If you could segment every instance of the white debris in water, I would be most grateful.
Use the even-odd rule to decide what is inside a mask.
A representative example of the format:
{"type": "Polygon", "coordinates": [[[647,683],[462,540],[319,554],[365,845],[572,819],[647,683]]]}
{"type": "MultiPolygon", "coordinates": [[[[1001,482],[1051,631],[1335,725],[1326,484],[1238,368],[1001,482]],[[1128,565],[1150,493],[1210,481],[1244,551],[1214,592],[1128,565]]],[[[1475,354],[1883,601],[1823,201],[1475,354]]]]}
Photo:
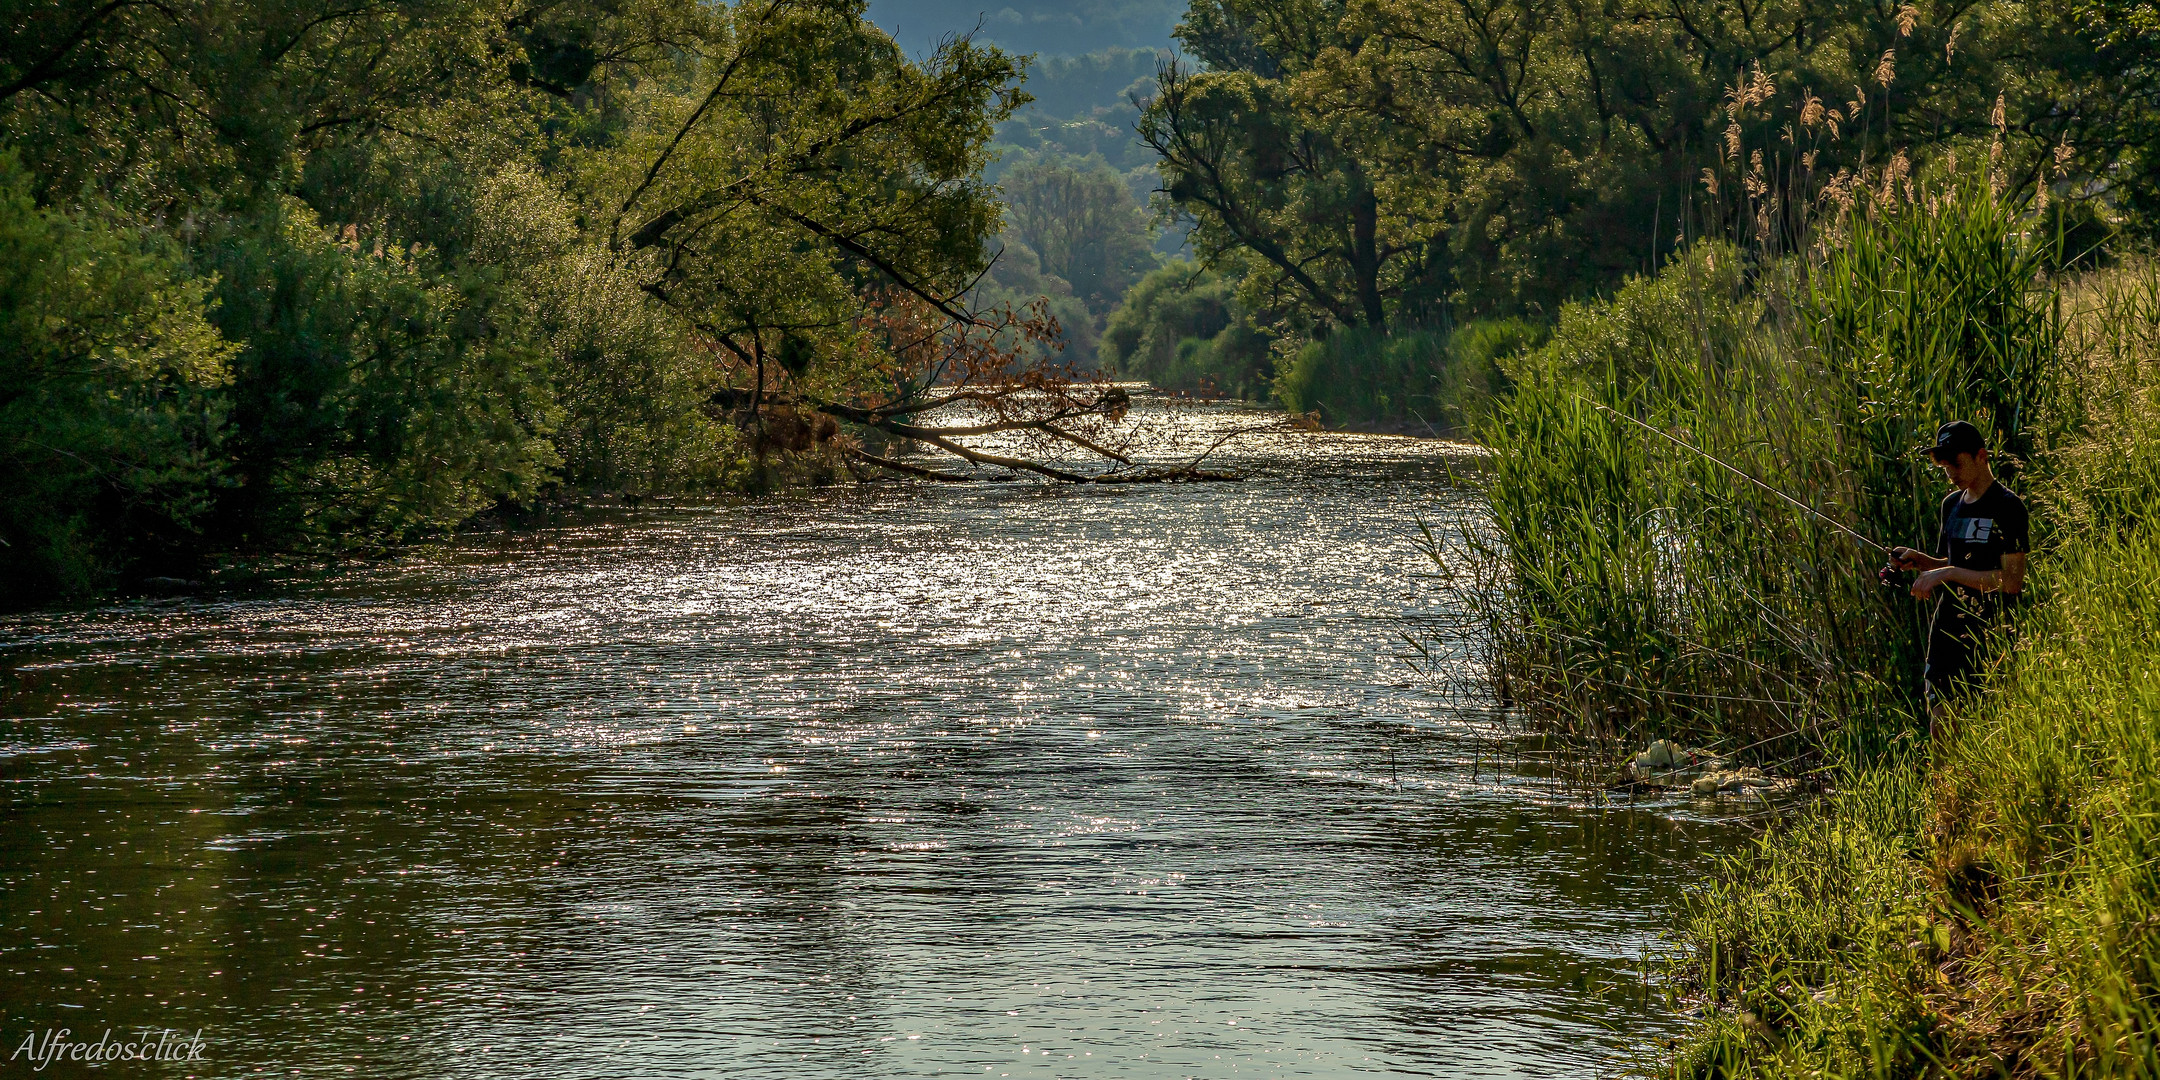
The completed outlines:
{"type": "Polygon", "coordinates": [[[1669,770],[1680,764],[1687,762],[1688,758],[1677,745],[1666,739],[1658,739],[1652,743],[1634,759],[1634,767],[1637,772],[1646,772],[1656,770],[1669,770]]]}
{"type": "Polygon", "coordinates": [[[1783,795],[1797,791],[1798,780],[1769,776],[1757,767],[1734,767],[1726,760],[1706,751],[1684,749],[1670,740],[1659,738],[1630,760],[1626,779],[1633,786],[1683,790],[1696,797],[1783,795]]]}
{"type": "Polygon", "coordinates": [[[1766,776],[1759,768],[1748,767],[1737,770],[1714,771],[1695,778],[1690,785],[1690,795],[1708,797],[1720,795],[1783,794],[1797,787],[1797,781],[1766,776]]]}

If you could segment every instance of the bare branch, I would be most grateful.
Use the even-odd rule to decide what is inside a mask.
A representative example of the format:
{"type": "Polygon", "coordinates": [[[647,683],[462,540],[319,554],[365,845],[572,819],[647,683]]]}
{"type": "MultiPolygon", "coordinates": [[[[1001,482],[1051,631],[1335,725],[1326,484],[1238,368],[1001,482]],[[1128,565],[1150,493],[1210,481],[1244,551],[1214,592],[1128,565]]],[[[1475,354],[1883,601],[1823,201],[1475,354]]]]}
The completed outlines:
{"type": "Polygon", "coordinates": [[[974,482],[975,477],[929,469],[896,460],[870,454],[857,448],[849,452],[853,458],[878,467],[921,478],[945,482],[974,482]]]}

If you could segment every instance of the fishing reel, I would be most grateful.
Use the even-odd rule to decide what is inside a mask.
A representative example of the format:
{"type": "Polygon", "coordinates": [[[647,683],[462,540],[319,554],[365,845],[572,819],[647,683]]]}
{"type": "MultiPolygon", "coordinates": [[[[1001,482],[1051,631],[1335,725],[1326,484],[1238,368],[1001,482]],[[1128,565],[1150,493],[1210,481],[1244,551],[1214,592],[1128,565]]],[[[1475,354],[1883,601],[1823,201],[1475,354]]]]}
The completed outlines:
{"type": "Polygon", "coordinates": [[[1885,590],[1894,590],[1900,593],[1909,593],[1917,576],[1913,571],[1903,570],[1890,566],[1885,566],[1878,570],[1878,582],[1885,590]]]}

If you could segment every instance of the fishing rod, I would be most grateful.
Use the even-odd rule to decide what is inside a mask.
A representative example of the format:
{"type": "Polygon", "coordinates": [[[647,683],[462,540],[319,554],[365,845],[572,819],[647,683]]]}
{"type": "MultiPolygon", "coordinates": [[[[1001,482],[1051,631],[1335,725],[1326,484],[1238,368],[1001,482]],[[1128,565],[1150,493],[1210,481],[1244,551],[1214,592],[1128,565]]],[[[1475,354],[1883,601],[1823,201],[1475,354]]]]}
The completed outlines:
{"type": "Polygon", "coordinates": [[[1857,541],[1896,559],[1890,548],[1862,534],[1808,505],[1772,487],[1745,471],[1690,443],[1634,417],[1578,395],[1573,395],[1579,401],[1607,414],[1627,421],[1655,434],[1716,464],[1790,505],[1819,520],[1857,541]]]}

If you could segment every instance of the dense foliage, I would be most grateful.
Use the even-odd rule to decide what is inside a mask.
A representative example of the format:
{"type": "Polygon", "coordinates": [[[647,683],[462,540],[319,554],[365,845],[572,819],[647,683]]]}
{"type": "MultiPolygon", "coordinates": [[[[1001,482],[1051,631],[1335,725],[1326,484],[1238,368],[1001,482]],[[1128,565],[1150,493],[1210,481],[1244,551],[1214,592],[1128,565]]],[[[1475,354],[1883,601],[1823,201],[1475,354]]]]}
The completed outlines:
{"type": "Polygon", "coordinates": [[[1158,155],[1168,209],[1189,221],[1199,262],[1239,282],[1239,299],[1259,328],[1311,342],[1345,329],[1432,331],[1482,317],[1556,318],[1566,303],[1607,292],[1630,274],[1651,271],[1696,237],[1736,237],[1773,254],[1808,247],[1811,205],[1866,170],[1891,187],[1931,168],[1989,155],[2009,196],[2052,200],[2074,227],[2150,239],[2160,225],[2160,109],[2149,4],[2091,4],[1805,2],[1757,4],[1640,0],[1586,6],[1527,0],[1433,3],[1428,0],[1194,0],[1176,31],[1186,60],[1163,74],[1138,131],[1158,155]]]}
{"type": "Polygon", "coordinates": [[[726,389],[791,383],[842,387],[881,370],[864,311],[891,289],[948,312],[986,265],[1001,206],[983,175],[993,128],[1021,103],[1019,60],[961,40],[912,61],[849,0],[783,0],[749,4],[448,2],[107,4],[77,0],[10,7],[0,57],[0,244],[8,248],[0,294],[0,460],[13,480],[0,500],[0,604],[84,593],[145,574],[192,574],[205,553],[377,545],[561,486],[639,492],[741,482],[751,459],[781,437],[754,408],[748,423],[726,389]]]}
{"type": "Polygon", "coordinates": [[[1342,425],[1393,420],[1420,434],[1467,436],[1508,388],[1501,362],[1535,345],[1543,335],[1539,327],[1522,319],[1475,320],[1448,331],[1400,330],[1392,333],[1365,327],[1338,331],[1284,358],[1272,386],[1275,396],[1294,412],[1317,411],[1323,421],[1342,425]]]}
{"type": "Polygon", "coordinates": [[[1100,346],[1104,365],[1126,376],[1171,389],[1259,399],[1268,397],[1273,361],[1270,338],[1252,327],[1235,299],[1233,282],[1182,259],[1160,267],[1138,282],[1111,315],[1100,346]]]}

